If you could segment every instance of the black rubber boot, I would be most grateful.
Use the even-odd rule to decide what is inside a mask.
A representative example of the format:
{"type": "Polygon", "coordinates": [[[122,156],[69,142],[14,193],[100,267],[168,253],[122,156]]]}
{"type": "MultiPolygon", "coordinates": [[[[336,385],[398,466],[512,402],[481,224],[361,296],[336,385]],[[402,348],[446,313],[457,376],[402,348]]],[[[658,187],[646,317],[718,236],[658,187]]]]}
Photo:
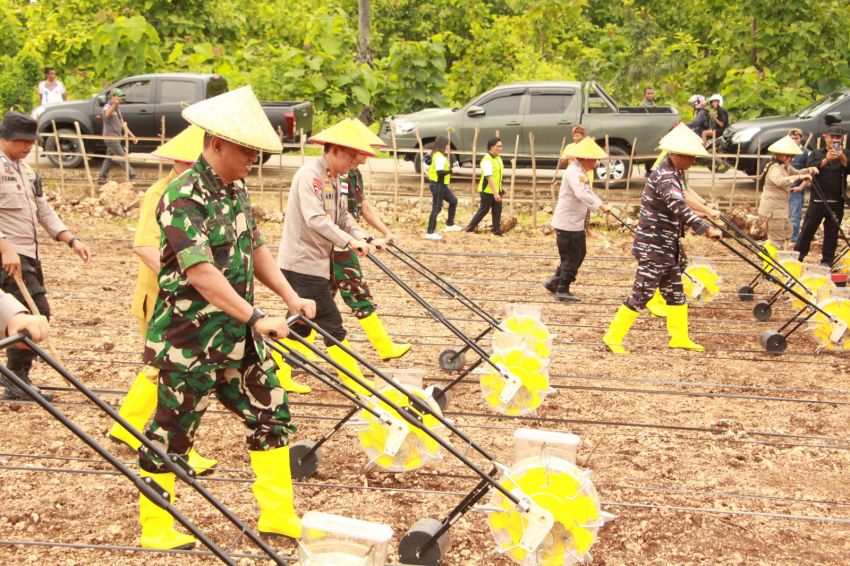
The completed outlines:
{"type": "Polygon", "coordinates": [[[580,302],[581,300],[579,297],[571,293],[569,287],[563,288],[563,287],[556,290],[554,294],[555,299],[562,302],[580,302]]]}
{"type": "Polygon", "coordinates": [[[559,280],[556,276],[552,276],[548,281],[543,284],[544,288],[549,292],[553,294],[557,293],[557,287],[559,280]]]}
{"type": "MultiPolygon", "coordinates": [[[[2,383],[5,388],[4,399],[9,400],[18,400],[31,401],[31,398],[23,391],[3,378],[2,383]]],[[[31,380],[29,379],[28,372],[20,369],[14,369],[10,363],[9,369],[12,371],[37,391],[48,401],[52,401],[52,395],[41,391],[38,387],[32,386],[31,380]]]]}

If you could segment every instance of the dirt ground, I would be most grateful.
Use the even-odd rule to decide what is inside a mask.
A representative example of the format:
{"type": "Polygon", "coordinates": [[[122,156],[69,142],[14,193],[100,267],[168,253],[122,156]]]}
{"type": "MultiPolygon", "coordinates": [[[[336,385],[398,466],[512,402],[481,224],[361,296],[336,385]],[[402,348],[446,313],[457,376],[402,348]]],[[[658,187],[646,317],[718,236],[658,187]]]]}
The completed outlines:
{"type": "MultiPolygon", "coordinates": [[[[691,305],[691,336],[706,347],[705,354],[668,350],[664,321],[643,315],[625,341],[633,354],[618,358],[604,351],[599,339],[631,285],[634,267],[626,234],[599,230],[589,241],[588,257],[574,287],[582,303],[557,304],[540,285],[556,266],[554,236],[532,231],[504,236],[449,234],[439,243],[423,241],[420,226],[398,226],[402,245],[499,318],[508,302],[542,304],[545,321],[557,335],[550,379],[555,391],[533,417],[509,418],[496,414],[482,401],[476,379],[465,380],[453,392],[446,416],[502,463],[513,459],[513,431],[521,426],[580,434],[579,465],[591,469],[605,510],[618,516],[601,530],[592,551],[597,564],[846,564],[850,555],[850,509],[847,358],[831,353],[813,355],[818,344],[802,329],[791,336],[787,353],[777,357],[762,352],[757,334],[781,326],[794,310],[781,300],[770,322],[758,324],[733,290],[753,277],[753,271],[718,245],[696,237],[688,237],[690,256],[707,255],[723,278],[722,296],[712,303],[691,305]]],[[[138,550],[137,496],[130,483],[42,410],[30,403],[0,402],[0,499],[0,555],[6,564],[188,564],[216,562],[210,556],[145,553],[138,550]],[[85,545],[128,547],[105,552],[85,545]]],[[[66,367],[117,408],[139,367],[141,340],[128,310],[137,266],[130,253],[133,219],[79,219],[66,210],[64,218],[92,247],[96,255],[91,269],[84,269],[66,247],[44,241],[41,247],[56,332],[53,341],[66,367]]],[[[389,524],[394,531],[390,560],[396,561],[399,537],[422,517],[443,518],[476,483],[476,477],[449,454],[429,467],[403,475],[363,469],[367,461],[352,432],[344,430],[324,445],[318,475],[296,486],[297,510],[320,510],[389,524]]],[[[344,317],[354,346],[380,367],[427,369],[427,383],[445,384],[449,376],[438,369],[437,354],[461,343],[369,262],[364,265],[382,317],[395,338],[415,344],[410,355],[390,363],[379,362],[352,316],[344,317]]],[[[219,461],[218,471],[203,483],[251,527],[259,514],[249,486],[252,478],[239,421],[215,402],[204,419],[195,447],[219,461]]],[[[314,387],[314,394],[291,396],[293,417],[299,428],[293,440],[320,438],[347,411],[347,402],[309,376],[297,376],[314,387]]],[[[483,514],[472,511],[451,528],[452,543],[443,564],[510,564],[497,554],[483,514]]],[[[108,418],[41,363],[34,372],[35,382],[54,392],[61,410],[97,439],[109,426],[108,418]]],[[[186,486],[178,487],[177,506],[217,542],[240,553],[257,552],[224,518],[186,486]]],[[[480,319],[387,256],[385,261],[471,337],[486,327],[480,319]]],[[[261,288],[257,304],[281,314],[282,304],[261,288]]],[[[263,227],[276,253],[281,224],[268,222],[263,227]]],[[[107,445],[123,461],[135,467],[135,458],[128,449],[107,445]]],[[[297,552],[294,543],[274,542],[286,556],[297,552]]],[[[245,556],[239,563],[263,563],[245,556]]]]}

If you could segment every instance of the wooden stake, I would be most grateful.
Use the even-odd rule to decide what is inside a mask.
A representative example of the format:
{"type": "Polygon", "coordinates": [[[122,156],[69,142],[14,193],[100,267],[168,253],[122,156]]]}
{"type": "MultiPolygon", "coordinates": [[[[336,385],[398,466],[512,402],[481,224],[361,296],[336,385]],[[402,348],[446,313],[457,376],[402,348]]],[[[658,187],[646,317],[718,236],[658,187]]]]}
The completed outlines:
{"type": "Polygon", "coordinates": [[[476,171],[477,145],[477,141],[479,134],[479,128],[475,127],[472,148],[472,170],[471,183],[473,195],[475,195],[477,191],[476,180],[476,171]]]}
{"type": "MultiPolygon", "coordinates": [[[[628,191],[630,187],[630,182],[632,174],[637,140],[636,136],[633,141],[629,162],[627,170],[626,185],[626,191],[628,191]]],[[[608,218],[606,214],[606,223],[608,218]]]]}
{"type": "Polygon", "coordinates": [[[399,187],[399,170],[397,146],[395,132],[394,122],[391,120],[390,124],[394,169],[394,184],[393,207],[393,213],[394,221],[398,222],[398,209],[399,187]]]}
{"type": "Polygon", "coordinates": [[[534,132],[529,132],[530,149],[532,165],[532,227],[536,229],[537,227],[537,201],[536,184],[537,180],[536,167],[536,159],[534,141],[534,132]]]}
{"type": "Polygon", "coordinates": [[[761,139],[759,139],[757,144],[756,165],[756,203],[760,202],[759,201],[759,196],[761,181],[761,165],[760,161],[761,151],[761,139]]]}
{"type": "Polygon", "coordinates": [[[305,164],[305,139],[304,132],[303,128],[300,128],[299,141],[300,147],[301,165],[305,164]]]}
{"type": "Polygon", "coordinates": [[[125,154],[124,158],[125,170],[125,180],[130,183],[129,167],[130,169],[129,158],[129,131],[126,126],[123,128],[124,132],[124,144],[125,154]]]}
{"type": "MultiPolygon", "coordinates": [[[[16,274],[14,278],[20,292],[24,298],[31,313],[40,317],[41,314],[22,278],[21,274],[16,274]]],[[[61,359],[53,347],[51,341],[47,340],[42,343],[57,362],[62,363],[61,359]]]]}
{"type": "Polygon", "coordinates": [[[566,142],[567,138],[563,136],[561,145],[560,150],[557,157],[556,156],[557,161],[556,165],[550,185],[550,198],[553,204],[556,204],[556,197],[555,186],[557,182],[560,160],[566,146],[566,142]]]}
{"type": "Polygon", "coordinates": [[[608,202],[610,201],[609,190],[609,184],[611,172],[610,152],[609,141],[609,137],[606,133],[605,138],[605,151],[608,156],[605,161],[606,163],[606,173],[604,183],[605,197],[605,201],[608,202]]]}
{"type": "Polygon", "coordinates": [[[65,179],[63,159],[61,148],[61,143],[56,126],[55,120],[51,120],[56,147],[56,152],[58,156],[60,171],[60,186],[63,194],[64,194],[65,184],[65,179]]]}
{"type": "Polygon", "coordinates": [[[510,211],[511,215],[516,216],[514,208],[514,193],[516,173],[517,164],[518,156],[518,151],[520,140],[520,135],[517,133],[516,137],[514,154],[512,160],[512,166],[510,188],[509,203],[510,211]]]}
{"type": "Polygon", "coordinates": [[[94,182],[91,173],[84,141],[82,137],[79,122],[75,121],[74,124],[80,149],[83,159],[85,170],[89,185],[89,192],[92,197],[96,196],[96,191],[94,182]]]}
{"type": "Polygon", "coordinates": [[[732,185],[730,193],[730,202],[729,207],[730,209],[734,207],[734,199],[738,173],[738,168],[740,156],[740,144],[738,144],[736,153],[735,162],[732,185]]]}
{"type": "MultiPolygon", "coordinates": [[[[166,116],[162,114],[161,118],[160,139],[160,146],[164,145],[166,138],[166,116]]],[[[163,178],[163,161],[158,159],[158,178],[163,178]]]]}
{"type": "Polygon", "coordinates": [[[424,189],[425,183],[424,179],[425,173],[424,150],[423,143],[418,128],[414,130],[417,140],[419,154],[420,172],[419,197],[417,204],[417,218],[421,213],[421,208],[424,195],[424,189]]]}
{"type": "Polygon", "coordinates": [[[715,196],[716,174],[716,138],[715,142],[712,146],[711,165],[711,179],[710,198],[711,202],[715,202],[715,196]]]}

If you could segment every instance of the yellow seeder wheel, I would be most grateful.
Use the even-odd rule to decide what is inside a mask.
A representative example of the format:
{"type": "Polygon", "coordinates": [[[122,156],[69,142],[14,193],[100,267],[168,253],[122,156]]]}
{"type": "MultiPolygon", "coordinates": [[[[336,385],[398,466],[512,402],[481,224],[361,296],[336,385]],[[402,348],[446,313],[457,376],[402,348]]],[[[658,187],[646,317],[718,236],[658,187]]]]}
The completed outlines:
{"type": "Polygon", "coordinates": [[[532,503],[530,512],[517,511],[515,504],[498,491],[493,490],[488,506],[488,525],[500,552],[506,555],[519,564],[543,566],[562,566],[585,562],[590,559],[589,550],[597,539],[597,534],[604,521],[597,492],[591,480],[591,472],[581,470],[577,465],[560,458],[531,457],[520,461],[510,468],[501,483],[515,495],[528,497],[532,503]],[[547,517],[548,521],[534,520],[540,516],[547,517]]]}
{"type": "MultiPolygon", "coordinates": [[[[397,412],[388,405],[374,397],[370,397],[368,401],[379,412],[389,417],[391,424],[386,424],[370,412],[363,410],[359,412],[357,420],[353,421],[351,427],[357,430],[361,446],[370,459],[370,465],[376,465],[387,471],[396,472],[406,472],[420,468],[432,460],[440,458],[440,445],[424,431],[407,423],[397,412]]],[[[408,398],[394,387],[387,387],[380,391],[387,399],[401,408],[411,406],[408,398]]],[[[421,389],[408,386],[406,390],[426,403],[437,415],[442,415],[439,407],[435,401],[421,389]]],[[[426,414],[421,416],[424,426],[435,433],[445,427],[433,416],[426,414]]]]}
{"type": "Polygon", "coordinates": [[[502,414],[513,416],[526,415],[534,412],[541,404],[550,391],[548,368],[548,361],[528,352],[523,348],[514,348],[493,355],[490,359],[496,366],[505,368],[508,377],[499,374],[489,363],[480,377],[480,386],[484,399],[489,405],[502,414]]]}
{"type": "MultiPolygon", "coordinates": [[[[778,264],[782,266],[788,273],[798,280],[802,277],[805,265],[797,259],[797,253],[793,252],[783,251],[778,253],[776,260],[778,264]]],[[[775,269],[772,274],[781,280],[790,284],[794,284],[794,281],[789,281],[789,277],[781,270],[775,269]]]]}
{"type": "Polygon", "coordinates": [[[691,277],[686,276],[682,278],[685,295],[690,299],[706,303],[713,301],[720,292],[719,283],[720,277],[712,267],[704,264],[687,266],[685,273],[691,277]]]}
{"type": "Polygon", "coordinates": [[[504,331],[515,334],[526,336],[532,338],[529,342],[531,348],[538,357],[545,359],[551,358],[551,345],[553,336],[550,332],[547,327],[539,318],[525,315],[512,315],[504,320],[499,327],[504,331]]]}
{"type": "Polygon", "coordinates": [[[815,313],[808,328],[814,337],[822,347],[829,350],[842,351],[850,351],[850,339],[847,335],[847,329],[850,324],[850,299],[843,297],[830,297],[819,302],[818,307],[836,319],[832,320],[820,312],[815,313]]]}
{"type": "MultiPolygon", "coordinates": [[[[817,302],[818,293],[821,288],[826,288],[835,286],[829,273],[810,272],[804,272],[799,278],[800,283],[811,292],[806,291],[799,286],[795,285],[795,290],[807,297],[813,303],[817,302]]],[[[795,309],[802,309],[805,305],[800,299],[793,297],[791,302],[795,309]]]]}

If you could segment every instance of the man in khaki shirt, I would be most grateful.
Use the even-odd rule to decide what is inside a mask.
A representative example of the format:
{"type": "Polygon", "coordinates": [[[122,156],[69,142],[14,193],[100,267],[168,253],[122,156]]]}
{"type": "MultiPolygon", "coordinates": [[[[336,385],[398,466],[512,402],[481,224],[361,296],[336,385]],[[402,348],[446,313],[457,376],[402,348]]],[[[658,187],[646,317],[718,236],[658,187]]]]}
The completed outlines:
{"type": "MultiPolygon", "coordinates": [[[[0,228],[0,254],[3,270],[0,274],[0,289],[15,296],[19,301],[25,302],[14,278],[21,277],[41,314],[50,318],[50,307],[47,301],[42,268],[38,253],[37,226],[41,225],[53,239],[68,244],[88,267],[91,260],[91,253],[88,247],[65,226],[48,202],[43,193],[40,180],[32,169],[24,160],[29,153],[37,137],[37,121],[25,115],[17,112],[6,112],[0,125],[0,228]]],[[[29,383],[29,373],[35,354],[29,350],[11,349],[7,352],[8,368],[29,383]]],[[[7,386],[5,394],[6,399],[29,399],[22,392],[7,386]]]]}

